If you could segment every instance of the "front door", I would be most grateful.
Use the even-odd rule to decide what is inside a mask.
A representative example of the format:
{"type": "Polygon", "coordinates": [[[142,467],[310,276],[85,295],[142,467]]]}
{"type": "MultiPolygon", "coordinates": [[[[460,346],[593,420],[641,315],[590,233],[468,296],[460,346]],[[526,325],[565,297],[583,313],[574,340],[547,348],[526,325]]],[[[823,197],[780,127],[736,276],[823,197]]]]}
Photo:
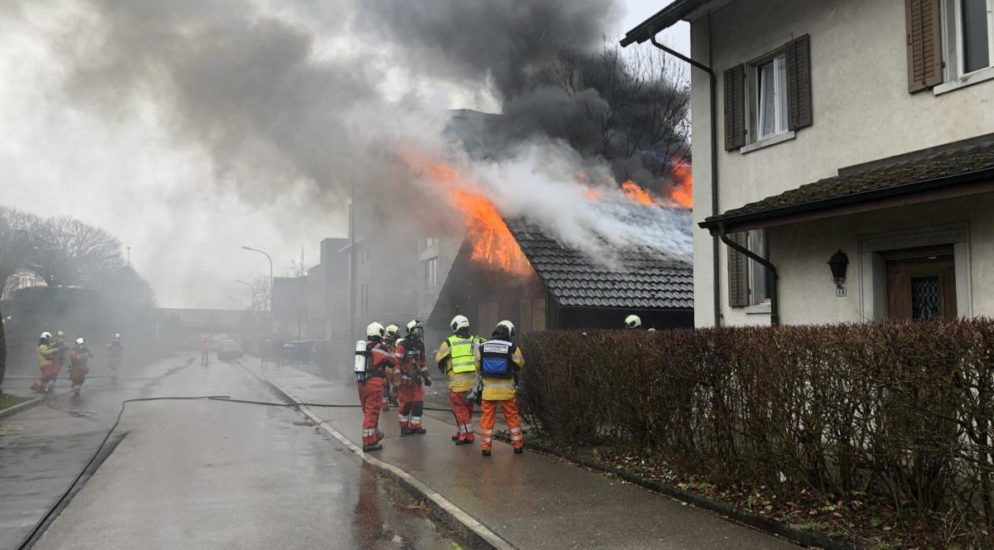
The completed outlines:
{"type": "Polygon", "coordinates": [[[951,246],[935,248],[906,250],[885,253],[887,272],[888,319],[901,320],[955,319],[957,315],[956,302],[955,274],[953,250],[951,246]]]}

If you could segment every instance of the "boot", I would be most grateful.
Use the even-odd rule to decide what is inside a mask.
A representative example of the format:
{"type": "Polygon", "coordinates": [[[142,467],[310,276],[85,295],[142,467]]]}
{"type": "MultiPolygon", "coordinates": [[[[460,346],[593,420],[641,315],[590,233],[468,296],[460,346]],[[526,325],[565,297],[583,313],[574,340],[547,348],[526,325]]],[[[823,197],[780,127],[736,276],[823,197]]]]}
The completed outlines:
{"type": "Polygon", "coordinates": [[[426,434],[426,429],[421,427],[417,427],[419,428],[412,428],[411,430],[412,434],[426,434]]]}
{"type": "Polygon", "coordinates": [[[384,447],[379,443],[374,443],[376,444],[368,445],[364,445],[362,449],[363,451],[364,452],[371,452],[380,450],[384,447]]]}
{"type": "Polygon", "coordinates": [[[490,457],[492,454],[491,450],[487,449],[483,449],[482,451],[481,449],[481,455],[484,457],[490,457]]]}
{"type": "Polygon", "coordinates": [[[451,437],[451,440],[455,442],[460,440],[459,435],[455,435],[451,437]]]}
{"type": "Polygon", "coordinates": [[[468,439],[457,439],[455,443],[455,445],[459,446],[464,445],[469,445],[473,443],[473,441],[468,439]]]}
{"type": "Polygon", "coordinates": [[[406,427],[402,427],[400,433],[402,436],[411,435],[415,433],[415,431],[411,429],[406,427]]]}
{"type": "Polygon", "coordinates": [[[523,454],[523,447],[517,447],[519,448],[514,448],[514,453],[519,455],[522,454],[523,454]]]}

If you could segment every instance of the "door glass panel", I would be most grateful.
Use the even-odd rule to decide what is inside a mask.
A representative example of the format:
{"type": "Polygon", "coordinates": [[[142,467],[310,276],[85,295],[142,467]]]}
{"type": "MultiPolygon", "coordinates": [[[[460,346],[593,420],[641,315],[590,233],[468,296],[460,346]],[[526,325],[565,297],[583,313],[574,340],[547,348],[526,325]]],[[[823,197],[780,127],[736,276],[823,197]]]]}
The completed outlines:
{"type": "Polygon", "coordinates": [[[942,313],[941,308],[941,289],[940,278],[937,276],[928,276],[924,277],[911,277],[912,318],[917,320],[935,319],[941,317],[942,313]]]}
{"type": "Polygon", "coordinates": [[[988,67],[990,63],[990,53],[988,20],[987,0],[962,0],[963,42],[964,55],[963,60],[965,73],[973,72],[988,67]]]}

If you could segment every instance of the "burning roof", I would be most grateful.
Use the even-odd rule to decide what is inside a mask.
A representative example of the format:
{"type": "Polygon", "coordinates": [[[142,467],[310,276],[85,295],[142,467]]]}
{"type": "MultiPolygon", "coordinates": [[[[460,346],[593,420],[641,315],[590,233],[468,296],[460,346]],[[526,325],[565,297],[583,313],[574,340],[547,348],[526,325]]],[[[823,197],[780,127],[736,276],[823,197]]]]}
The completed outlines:
{"type": "MultiPolygon", "coordinates": [[[[661,256],[659,251],[646,246],[638,246],[616,251],[617,255],[609,261],[596,260],[571,247],[561,244],[533,225],[517,221],[510,221],[508,228],[537,275],[544,283],[551,295],[564,307],[599,307],[645,309],[684,309],[693,307],[693,267],[683,259],[661,256]]],[[[632,204],[623,206],[630,211],[632,217],[646,224],[653,224],[658,218],[653,212],[657,207],[632,204]]]]}

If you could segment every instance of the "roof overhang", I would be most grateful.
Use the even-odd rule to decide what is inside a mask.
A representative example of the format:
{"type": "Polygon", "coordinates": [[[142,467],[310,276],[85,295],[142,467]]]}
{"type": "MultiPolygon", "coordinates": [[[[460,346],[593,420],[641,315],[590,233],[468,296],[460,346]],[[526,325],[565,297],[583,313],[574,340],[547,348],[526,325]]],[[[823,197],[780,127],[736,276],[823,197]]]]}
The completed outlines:
{"type": "Polygon", "coordinates": [[[713,234],[718,234],[722,228],[728,233],[806,222],[928,202],[994,192],[994,167],[948,177],[928,179],[866,192],[849,194],[833,198],[752,213],[713,216],[700,223],[700,227],[707,229],[713,234]]]}
{"type": "Polygon", "coordinates": [[[674,0],[670,4],[626,33],[625,37],[620,41],[620,46],[625,47],[633,43],[642,43],[647,41],[658,33],[672,26],[681,20],[688,19],[697,10],[710,2],[712,0],[674,0]]]}

